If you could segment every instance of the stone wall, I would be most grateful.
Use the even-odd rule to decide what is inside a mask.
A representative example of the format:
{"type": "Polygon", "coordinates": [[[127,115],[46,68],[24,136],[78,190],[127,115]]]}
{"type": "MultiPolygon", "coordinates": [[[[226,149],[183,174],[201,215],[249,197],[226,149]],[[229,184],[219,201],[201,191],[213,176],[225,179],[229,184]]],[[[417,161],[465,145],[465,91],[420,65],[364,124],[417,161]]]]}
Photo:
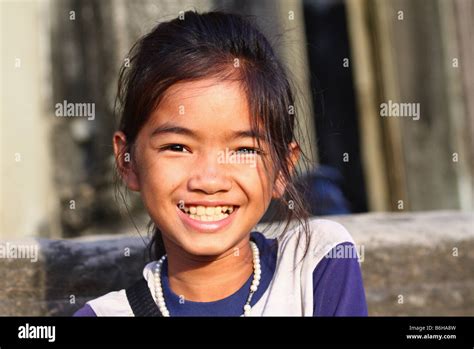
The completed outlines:
{"type": "MultiPolygon", "coordinates": [[[[419,213],[377,213],[328,217],[343,224],[352,234],[360,248],[363,273],[370,315],[474,315],[474,217],[472,212],[444,211],[419,213]]],[[[21,246],[38,247],[38,259],[35,263],[25,258],[0,258],[0,278],[2,285],[0,296],[0,315],[70,315],[86,301],[111,291],[123,288],[140,277],[142,268],[147,259],[145,241],[138,236],[122,235],[92,236],[75,239],[49,240],[45,239],[0,241],[0,246],[21,247],[21,246]]],[[[271,236],[278,232],[272,225],[267,234],[271,236]]]]}

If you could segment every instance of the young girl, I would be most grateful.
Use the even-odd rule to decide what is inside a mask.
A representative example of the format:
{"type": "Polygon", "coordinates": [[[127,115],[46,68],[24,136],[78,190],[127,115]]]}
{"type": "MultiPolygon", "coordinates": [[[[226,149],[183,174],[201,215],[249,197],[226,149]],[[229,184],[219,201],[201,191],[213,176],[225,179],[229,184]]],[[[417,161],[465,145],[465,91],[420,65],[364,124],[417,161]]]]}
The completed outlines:
{"type": "Polygon", "coordinates": [[[119,131],[114,134],[113,141],[118,170],[128,189],[139,192],[154,226],[153,249],[156,260],[145,266],[142,279],[127,289],[109,293],[88,303],[74,315],[82,316],[366,316],[367,310],[359,263],[356,254],[343,258],[329,258],[336,249],[355,250],[353,240],[341,225],[327,220],[309,220],[295,183],[295,166],[302,152],[294,136],[295,122],[293,95],[286,75],[266,38],[249,22],[240,16],[218,12],[203,13],[186,12],[183,18],[160,24],[134,46],[131,53],[131,67],[122,69],[119,84],[119,99],[123,105],[119,131]],[[272,198],[282,202],[286,224],[278,238],[270,239],[253,229],[265,213],[272,198]],[[300,223],[290,229],[290,221],[300,223]]]}

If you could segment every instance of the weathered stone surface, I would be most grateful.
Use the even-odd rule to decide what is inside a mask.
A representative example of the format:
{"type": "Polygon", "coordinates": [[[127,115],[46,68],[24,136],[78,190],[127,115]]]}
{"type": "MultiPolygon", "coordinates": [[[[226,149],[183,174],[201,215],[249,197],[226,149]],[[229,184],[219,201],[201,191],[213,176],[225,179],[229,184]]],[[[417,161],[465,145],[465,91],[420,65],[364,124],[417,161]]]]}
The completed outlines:
{"type": "MultiPolygon", "coordinates": [[[[351,232],[360,248],[364,281],[371,315],[474,315],[474,219],[473,212],[441,211],[434,212],[398,214],[390,213],[377,213],[328,217],[341,223],[351,232]]],[[[144,241],[139,237],[126,235],[92,237],[76,239],[7,241],[11,244],[25,244],[39,246],[39,260],[33,263],[25,259],[0,258],[0,279],[2,283],[0,295],[0,315],[70,315],[86,301],[111,291],[121,289],[140,277],[142,268],[148,259],[144,241]]],[[[268,235],[273,235],[277,231],[269,229],[268,235]]]]}
{"type": "Polygon", "coordinates": [[[435,211],[433,212],[399,214],[377,213],[331,217],[345,226],[352,234],[357,244],[364,248],[364,260],[361,264],[365,283],[370,315],[474,315],[474,216],[473,212],[435,211]]]}
{"type": "Polygon", "coordinates": [[[0,277],[3,282],[3,289],[0,295],[0,315],[70,315],[81,305],[88,300],[111,291],[122,288],[136,280],[140,277],[142,268],[146,261],[146,251],[144,241],[139,238],[121,235],[121,236],[64,240],[26,240],[10,242],[12,244],[36,244],[39,248],[39,257],[36,263],[23,259],[0,259],[0,277]]]}

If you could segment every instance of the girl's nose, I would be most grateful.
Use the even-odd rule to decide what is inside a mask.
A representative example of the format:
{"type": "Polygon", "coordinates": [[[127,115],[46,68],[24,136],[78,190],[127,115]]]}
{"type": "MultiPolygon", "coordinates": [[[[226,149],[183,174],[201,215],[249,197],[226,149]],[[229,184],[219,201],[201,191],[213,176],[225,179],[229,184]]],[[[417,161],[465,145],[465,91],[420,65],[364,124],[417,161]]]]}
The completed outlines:
{"type": "Polygon", "coordinates": [[[229,177],[225,164],[219,163],[217,153],[209,153],[199,157],[196,161],[194,168],[190,174],[188,182],[188,190],[193,191],[201,191],[209,195],[222,191],[229,191],[232,187],[232,182],[229,177]]]}

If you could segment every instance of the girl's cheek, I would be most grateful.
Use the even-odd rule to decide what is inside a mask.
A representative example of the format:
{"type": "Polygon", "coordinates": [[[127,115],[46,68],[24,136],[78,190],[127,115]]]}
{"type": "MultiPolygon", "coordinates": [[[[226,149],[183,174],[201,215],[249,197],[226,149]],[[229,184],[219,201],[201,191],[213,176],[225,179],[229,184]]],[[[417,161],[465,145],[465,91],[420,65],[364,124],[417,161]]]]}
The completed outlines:
{"type": "Polygon", "coordinates": [[[268,202],[271,200],[271,194],[273,189],[271,179],[271,175],[267,173],[264,169],[262,163],[256,167],[250,167],[246,165],[240,165],[240,167],[236,169],[235,174],[238,183],[240,183],[245,192],[251,197],[254,202],[259,203],[262,207],[266,207],[268,202]]]}
{"type": "Polygon", "coordinates": [[[139,168],[139,173],[140,183],[142,190],[146,190],[154,192],[164,192],[176,186],[178,182],[182,181],[186,173],[186,167],[184,163],[175,159],[168,159],[163,156],[161,156],[154,150],[142,152],[141,162],[139,168]]]}
{"type": "Polygon", "coordinates": [[[147,177],[147,182],[155,187],[156,190],[160,191],[175,188],[179,183],[184,181],[186,176],[187,171],[186,166],[178,161],[168,161],[164,159],[155,162],[149,169],[146,175],[147,177]]]}

